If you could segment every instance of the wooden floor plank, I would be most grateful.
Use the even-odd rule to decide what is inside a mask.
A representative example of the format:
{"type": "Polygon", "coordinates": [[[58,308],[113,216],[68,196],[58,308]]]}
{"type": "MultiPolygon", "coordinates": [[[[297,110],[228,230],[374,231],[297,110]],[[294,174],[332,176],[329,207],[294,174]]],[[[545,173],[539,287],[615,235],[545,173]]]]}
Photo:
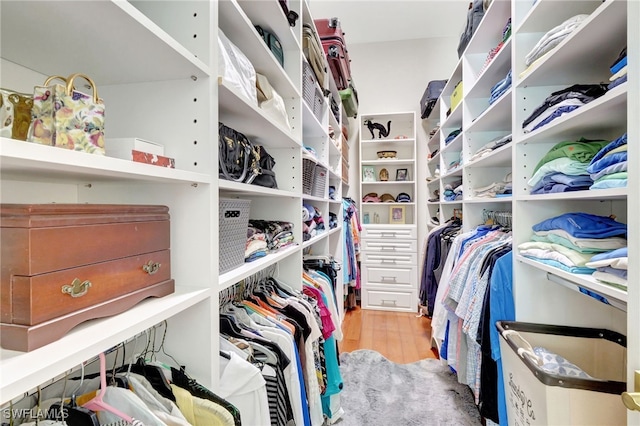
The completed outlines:
{"type": "Polygon", "coordinates": [[[436,358],[435,354],[431,348],[431,332],[430,319],[423,316],[419,317],[413,313],[392,312],[371,310],[363,310],[358,307],[347,312],[344,319],[343,326],[344,339],[339,345],[339,351],[344,352],[349,352],[359,349],[369,349],[377,351],[387,358],[398,363],[412,363],[427,358],[436,358]]]}

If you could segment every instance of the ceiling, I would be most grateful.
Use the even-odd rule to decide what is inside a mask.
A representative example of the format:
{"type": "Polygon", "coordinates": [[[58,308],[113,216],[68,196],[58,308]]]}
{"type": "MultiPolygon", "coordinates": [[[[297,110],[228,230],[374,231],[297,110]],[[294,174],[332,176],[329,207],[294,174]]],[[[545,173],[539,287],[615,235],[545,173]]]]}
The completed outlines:
{"type": "Polygon", "coordinates": [[[312,16],[316,19],[321,18],[339,17],[342,29],[345,33],[345,38],[349,45],[374,42],[441,37],[458,37],[464,28],[469,0],[354,0],[308,0],[312,16]]]}

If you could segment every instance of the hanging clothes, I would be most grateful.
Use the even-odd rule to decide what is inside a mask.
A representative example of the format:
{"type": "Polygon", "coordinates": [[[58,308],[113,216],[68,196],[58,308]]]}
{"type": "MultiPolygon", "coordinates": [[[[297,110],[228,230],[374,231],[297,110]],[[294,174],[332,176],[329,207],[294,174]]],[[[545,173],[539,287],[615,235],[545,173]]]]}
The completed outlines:
{"type": "Polygon", "coordinates": [[[231,353],[240,357],[244,363],[255,366],[261,373],[267,392],[267,402],[270,424],[276,426],[283,425],[320,426],[332,413],[324,407],[329,407],[328,398],[338,393],[343,386],[339,371],[335,332],[339,329],[333,319],[337,315],[338,309],[331,279],[321,271],[307,270],[302,278],[302,291],[293,289],[272,278],[267,278],[248,286],[243,295],[231,303],[224,304],[220,310],[221,334],[227,341],[221,347],[233,346],[231,353]],[[246,359],[239,355],[238,351],[246,355],[246,359]]]}

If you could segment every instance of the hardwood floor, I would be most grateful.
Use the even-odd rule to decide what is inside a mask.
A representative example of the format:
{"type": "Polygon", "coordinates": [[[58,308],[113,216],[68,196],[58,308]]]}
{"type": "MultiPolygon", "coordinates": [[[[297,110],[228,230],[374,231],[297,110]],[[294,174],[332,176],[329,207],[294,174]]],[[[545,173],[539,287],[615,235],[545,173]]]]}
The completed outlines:
{"type": "Polygon", "coordinates": [[[388,359],[394,362],[403,364],[412,363],[427,358],[437,358],[436,352],[431,347],[431,328],[430,319],[424,316],[418,317],[418,313],[410,313],[363,310],[359,307],[346,313],[342,328],[343,332],[343,340],[339,344],[339,352],[349,352],[359,349],[370,349],[379,352],[388,359]]]}

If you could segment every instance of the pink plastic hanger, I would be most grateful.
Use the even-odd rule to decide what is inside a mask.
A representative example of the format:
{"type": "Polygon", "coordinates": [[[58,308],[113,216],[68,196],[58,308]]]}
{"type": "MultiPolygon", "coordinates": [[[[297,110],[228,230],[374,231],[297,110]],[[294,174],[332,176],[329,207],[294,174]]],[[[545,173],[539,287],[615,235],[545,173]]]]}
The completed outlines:
{"type": "Polygon", "coordinates": [[[100,389],[95,397],[82,406],[95,412],[100,411],[107,411],[117,416],[130,423],[134,423],[134,419],[126,414],[103,401],[103,395],[107,388],[106,379],[106,361],[104,353],[99,353],[100,365],[100,389]]]}

